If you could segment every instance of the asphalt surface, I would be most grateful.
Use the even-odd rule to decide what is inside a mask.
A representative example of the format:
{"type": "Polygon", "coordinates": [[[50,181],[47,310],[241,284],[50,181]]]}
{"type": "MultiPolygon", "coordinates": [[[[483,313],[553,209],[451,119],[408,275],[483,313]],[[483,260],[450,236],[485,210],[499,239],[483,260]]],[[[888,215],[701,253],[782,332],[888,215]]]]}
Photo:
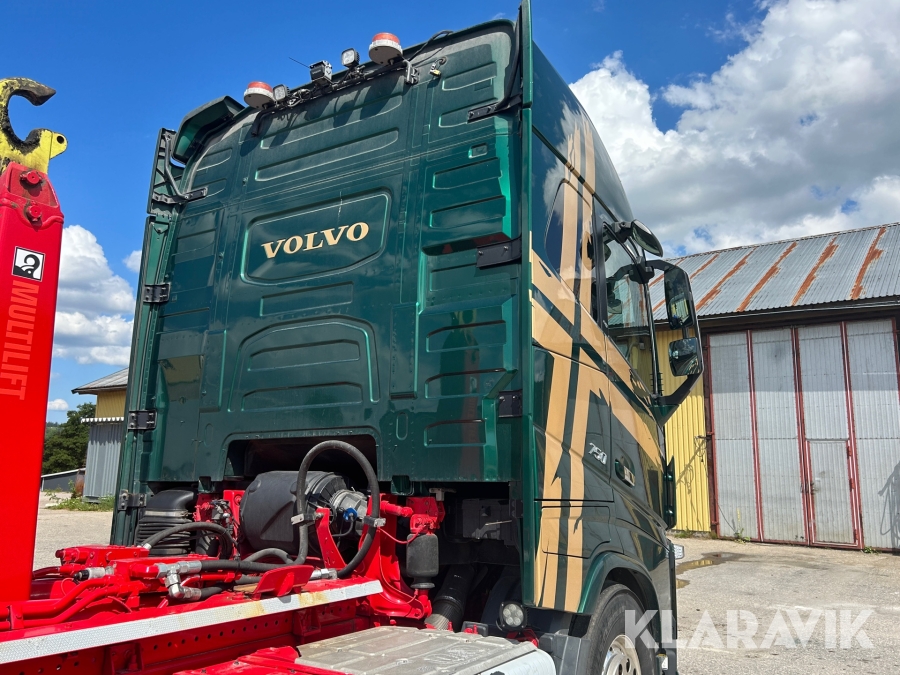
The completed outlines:
{"type": "Polygon", "coordinates": [[[56,510],[49,510],[45,508],[54,501],[42,492],[40,499],[34,565],[36,569],[60,564],[54,554],[57,550],[65,547],[93,543],[108,544],[113,512],[87,512],[56,510]]]}
{"type": "Polygon", "coordinates": [[[686,556],[677,567],[680,651],[678,669],[681,674],[800,673],[804,675],[840,673],[900,673],[900,556],[824,549],[701,539],[674,539],[686,548],[686,556]],[[752,633],[747,620],[751,616],[740,611],[752,613],[758,625],[751,643],[737,640],[740,631],[752,633]],[[729,646],[729,609],[732,613],[732,638],[729,646]],[[854,621],[865,634],[854,631],[854,621]]]}
{"type": "MultiPolygon", "coordinates": [[[[704,539],[674,539],[686,549],[686,557],[678,563],[679,671],[682,675],[762,673],[796,673],[806,675],[900,673],[900,556],[704,539]],[[757,627],[749,642],[738,640],[740,631],[753,633],[747,623],[755,618],[757,627]],[[853,631],[861,623],[862,633],[853,631]],[[729,631],[729,611],[733,625],[729,631]]],[[[112,513],[57,511],[46,510],[47,496],[41,495],[34,568],[56,565],[55,551],[68,545],[108,542],[112,513]]]]}

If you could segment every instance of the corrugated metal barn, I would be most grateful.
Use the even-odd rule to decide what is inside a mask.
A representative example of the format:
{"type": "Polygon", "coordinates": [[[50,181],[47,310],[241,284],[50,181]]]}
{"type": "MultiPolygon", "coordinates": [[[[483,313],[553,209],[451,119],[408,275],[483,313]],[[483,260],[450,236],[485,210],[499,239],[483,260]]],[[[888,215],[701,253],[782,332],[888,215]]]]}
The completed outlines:
{"type": "Polygon", "coordinates": [[[83,499],[87,501],[96,501],[102,497],[114,494],[117,482],[119,461],[124,432],[125,399],[128,375],[128,369],[126,368],[72,390],[76,394],[92,394],[97,396],[95,418],[82,420],[91,425],[88,443],[83,499]]]}
{"type": "MultiPolygon", "coordinates": [[[[701,327],[707,368],[702,390],[698,389],[667,425],[667,443],[676,456],[679,475],[679,527],[762,541],[858,548],[900,549],[900,365],[897,341],[897,318],[900,311],[900,223],[890,225],[705,253],[672,260],[690,274],[701,327]]],[[[665,320],[662,283],[652,283],[651,294],[657,321],[665,320]]],[[[661,330],[658,339],[661,351],[675,335],[661,330]]],[[[677,385],[676,379],[666,374],[665,389],[677,385]]]]}

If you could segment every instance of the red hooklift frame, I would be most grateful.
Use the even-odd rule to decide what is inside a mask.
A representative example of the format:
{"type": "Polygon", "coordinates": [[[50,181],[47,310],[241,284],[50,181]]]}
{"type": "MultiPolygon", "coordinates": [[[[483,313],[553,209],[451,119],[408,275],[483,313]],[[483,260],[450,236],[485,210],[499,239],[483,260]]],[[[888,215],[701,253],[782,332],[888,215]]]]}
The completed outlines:
{"type": "Polygon", "coordinates": [[[2,316],[0,371],[0,426],[14,432],[15,445],[8,444],[3,454],[4,468],[14,480],[7,481],[0,493],[0,513],[8,514],[4,527],[4,540],[15,543],[4,551],[4,580],[0,590],[0,601],[27,600],[30,592],[38,505],[37,495],[40,482],[57,292],[63,221],[56,195],[46,174],[10,161],[0,178],[0,310],[2,316]]]}

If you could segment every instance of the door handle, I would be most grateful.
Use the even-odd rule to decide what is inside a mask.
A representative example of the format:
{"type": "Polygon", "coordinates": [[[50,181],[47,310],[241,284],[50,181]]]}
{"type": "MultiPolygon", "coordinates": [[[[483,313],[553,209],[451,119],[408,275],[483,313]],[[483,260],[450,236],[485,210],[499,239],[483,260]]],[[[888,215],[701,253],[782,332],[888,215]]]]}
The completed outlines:
{"type": "Polygon", "coordinates": [[[615,467],[616,475],[624,482],[631,487],[634,487],[635,483],[635,475],[628,467],[618,460],[615,460],[615,467]]]}

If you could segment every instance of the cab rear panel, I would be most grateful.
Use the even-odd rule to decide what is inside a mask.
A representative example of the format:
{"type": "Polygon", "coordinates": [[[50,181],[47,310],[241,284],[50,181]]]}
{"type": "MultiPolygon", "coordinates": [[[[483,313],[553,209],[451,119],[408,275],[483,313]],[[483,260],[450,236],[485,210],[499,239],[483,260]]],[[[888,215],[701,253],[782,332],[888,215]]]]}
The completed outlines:
{"type": "Polygon", "coordinates": [[[521,352],[514,299],[519,290],[519,265],[477,269],[476,245],[518,237],[518,145],[513,124],[500,116],[467,125],[467,110],[501,97],[511,53],[511,26],[499,23],[460,35],[440,51],[447,60],[439,80],[425,73],[419,85],[409,87],[398,72],[314,101],[293,112],[248,118],[210,143],[188,168],[188,190],[207,187],[207,197],[187,204],[173,224],[174,237],[167,263],[172,296],[161,308],[154,343],[156,365],[146,384],[158,414],[150,458],[140,482],[212,482],[253,475],[261,469],[295,466],[298,456],[283,439],[367,435],[382,480],[510,480],[513,475],[510,440],[516,422],[498,417],[499,392],[522,387],[515,379],[521,352]]]}

